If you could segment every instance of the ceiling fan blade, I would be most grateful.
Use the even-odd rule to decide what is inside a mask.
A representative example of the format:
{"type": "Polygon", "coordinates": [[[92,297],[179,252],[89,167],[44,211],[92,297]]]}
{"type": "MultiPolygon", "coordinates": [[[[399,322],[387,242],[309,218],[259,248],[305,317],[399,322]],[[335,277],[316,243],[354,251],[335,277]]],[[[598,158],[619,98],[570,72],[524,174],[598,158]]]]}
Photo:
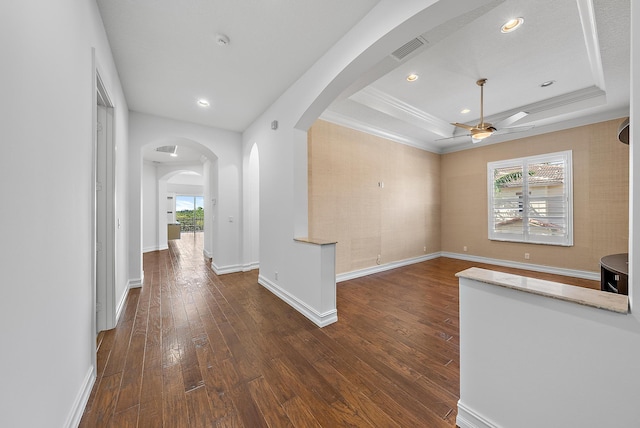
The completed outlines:
{"type": "Polygon", "coordinates": [[[467,138],[471,136],[471,134],[461,134],[457,135],[454,135],[450,137],[447,137],[434,140],[435,141],[439,141],[450,140],[460,138],[467,138]]]}
{"type": "Polygon", "coordinates": [[[515,133],[527,131],[534,128],[536,126],[534,125],[526,125],[528,126],[523,126],[507,128],[500,129],[494,133],[499,135],[515,133]]]}
{"type": "Polygon", "coordinates": [[[470,131],[471,131],[476,127],[474,126],[468,125],[459,123],[451,123],[452,125],[466,129],[470,131]]]}
{"type": "Polygon", "coordinates": [[[499,130],[502,128],[505,128],[509,126],[519,120],[528,115],[528,112],[521,111],[510,116],[495,124],[494,126],[499,130]]]}

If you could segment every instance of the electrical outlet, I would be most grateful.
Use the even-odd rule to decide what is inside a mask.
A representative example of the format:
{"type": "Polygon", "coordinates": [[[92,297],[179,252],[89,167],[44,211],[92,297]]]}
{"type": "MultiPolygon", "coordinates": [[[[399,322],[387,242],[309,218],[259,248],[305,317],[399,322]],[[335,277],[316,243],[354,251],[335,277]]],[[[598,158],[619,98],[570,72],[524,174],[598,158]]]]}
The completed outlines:
{"type": "Polygon", "coordinates": [[[425,246],[424,245],[423,251],[426,252],[427,251],[427,247],[425,246]]]}
{"type": "Polygon", "coordinates": [[[381,255],[379,254],[378,253],[376,263],[379,265],[381,262],[381,255]]]}
{"type": "Polygon", "coordinates": [[[466,252],[467,252],[467,246],[463,246],[463,251],[466,252]]]}
{"type": "Polygon", "coordinates": [[[525,260],[529,260],[530,258],[530,253],[524,253],[524,258],[525,260]]]}
{"type": "Polygon", "coordinates": [[[275,275],[275,280],[278,280],[278,273],[276,270],[274,277],[275,275]]]}

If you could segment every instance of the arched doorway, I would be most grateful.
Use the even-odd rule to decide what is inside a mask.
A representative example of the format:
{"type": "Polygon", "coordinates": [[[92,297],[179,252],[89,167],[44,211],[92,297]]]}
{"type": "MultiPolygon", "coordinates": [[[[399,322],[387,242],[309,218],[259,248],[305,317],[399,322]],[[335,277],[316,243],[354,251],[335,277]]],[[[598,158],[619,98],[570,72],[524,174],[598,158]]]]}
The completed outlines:
{"type": "Polygon", "coordinates": [[[244,202],[245,208],[244,218],[246,223],[245,230],[244,248],[245,260],[243,270],[247,271],[259,268],[259,236],[260,232],[259,221],[260,174],[259,163],[259,152],[257,143],[254,143],[251,147],[248,164],[247,172],[245,176],[246,181],[245,190],[245,198],[244,202]]]}
{"type": "Polygon", "coordinates": [[[217,193],[217,156],[203,145],[191,140],[180,138],[174,138],[148,144],[142,148],[142,213],[141,218],[142,240],[142,253],[146,252],[167,249],[169,225],[177,223],[180,216],[185,213],[177,213],[186,209],[178,204],[178,197],[185,199],[189,197],[196,198],[203,214],[202,218],[186,226],[191,232],[197,230],[203,234],[201,251],[207,257],[212,258],[212,238],[215,227],[215,205],[212,201],[217,193]]]}

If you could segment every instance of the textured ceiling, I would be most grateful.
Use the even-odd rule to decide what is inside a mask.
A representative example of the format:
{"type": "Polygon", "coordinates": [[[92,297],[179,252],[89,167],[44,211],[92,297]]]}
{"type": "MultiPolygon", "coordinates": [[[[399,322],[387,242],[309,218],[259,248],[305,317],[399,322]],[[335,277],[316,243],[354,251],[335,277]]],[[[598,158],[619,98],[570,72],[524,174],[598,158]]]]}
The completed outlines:
{"type": "Polygon", "coordinates": [[[493,1],[489,7],[470,16],[464,16],[420,36],[426,43],[410,57],[388,70],[383,69],[378,78],[360,90],[340,96],[322,116],[328,120],[438,152],[444,152],[473,147],[468,132],[450,124],[456,122],[474,125],[480,122],[480,89],[475,83],[480,78],[488,78],[484,91],[484,119],[494,123],[522,110],[529,114],[509,126],[520,129],[502,129],[481,144],[486,144],[552,130],[561,123],[574,124],[581,120],[604,120],[628,114],[629,98],[629,0],[623,0],[524,0],[493,1]],[[525,21],[521,28],[510,34],[500,33],[500,25],[512,17],[524,17],[525,21]],[[416,82],[407,82],[406,76],[414,72],[420,76],[416,82]],[[553,85],[546,87],[539,86],[545,81],[554,81],[553,85]]]}
{"type": "Polygon", "coordinates": [[[97,0],[130,110],[241,132],[379,1],[377,0],[333,0],[311,1],[289,0],[200,0],[186,1],[164,0],[97,0]],[[224,47],[215,42],[217,33],[229,36],[230,43],[224,47]],[[200,98],[207,98],[211,104],[207,109],[199,108],[195,102],[200,98]]]}
{"type": "MultiPolygon", "coordinates": [[[[496,0],[481,8],[418,36],[424,45],[400,61],[390,56],[344,93],[321,115],[324,119],[429,150],[443,152],[473,147],[466,131],[452,126],[449,122],[476,124],[479,120],[480,92],[475,80],[486,77],[484,115],[493,124],[521,110],[530,113],[510,126],[526,126],[527,132],[495,134],[480,144],[486,144],[629,114],[629,0],[496,0]],[[517,15],[525,18],[524,26],[511,34],[501,34],[500,24],[517,15]],[[411,84],[404,79],[410,73],[418,73],[420,78],[411,84]],[[554,85],[541,89],[540,83],[554,79],[554,85]],[[464,107],[471,110],[466,114],[459,113],[464,107]]],[[[374,0],[326,0],[313,2],[294,0],[220,0],[177,2],[169,0],[97,0],[131,110],[241,132],[378,2],[374,0]],[[216,44],[216,34],[225,34],[231,39],[227,47],[216,44]],[[197,98],[207,98],[212,105],[205,109],[196,106],[197,98]]]]}

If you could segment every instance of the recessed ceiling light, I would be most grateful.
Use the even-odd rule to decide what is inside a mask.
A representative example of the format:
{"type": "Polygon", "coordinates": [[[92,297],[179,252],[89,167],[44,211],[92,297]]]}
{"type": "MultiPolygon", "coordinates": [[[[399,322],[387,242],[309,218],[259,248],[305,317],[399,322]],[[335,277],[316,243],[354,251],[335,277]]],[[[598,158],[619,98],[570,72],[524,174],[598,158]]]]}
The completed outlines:
{"type": "Polygon", "coordinates": [[[461,110],[460,113],[465,114],[469,113],[471,110],[467,108],[465,108],[461,110]]]}
{"type": "Polygon", "coordinates": [[[553,85],[555,82],[555,80],[548,80],[550,81],[546,81],[541,84],[540,83],[540,87],[547,87],[553,85]]]}
{"type": "Polygon", "coordinates": [[[199,99],[197,102],[197,104],[201,107],[206,107],[210,106],[210,103],[205,99],[199,99]]]}
{"type": "Polygon", "coordinates": [[[176,157],[179,156],[175,153],[170,153],[170,156],[172,157],[176,157]]]}
{"type": "Polygon", "coordinates": [[[418,74],[412,73],[413,74],[409,74],[406,78],[406,80],[410,82],[414,82],[414,81],[418,80],[419,76],[418,74]]]}
{"type": "Polygon", "coordinates": [[[502,25],[501,30],[502,33],[509,33],[514,31],[522,25],[524,21],[524,18],[520,17],[516,18],[511,19],[502,25]]]}

